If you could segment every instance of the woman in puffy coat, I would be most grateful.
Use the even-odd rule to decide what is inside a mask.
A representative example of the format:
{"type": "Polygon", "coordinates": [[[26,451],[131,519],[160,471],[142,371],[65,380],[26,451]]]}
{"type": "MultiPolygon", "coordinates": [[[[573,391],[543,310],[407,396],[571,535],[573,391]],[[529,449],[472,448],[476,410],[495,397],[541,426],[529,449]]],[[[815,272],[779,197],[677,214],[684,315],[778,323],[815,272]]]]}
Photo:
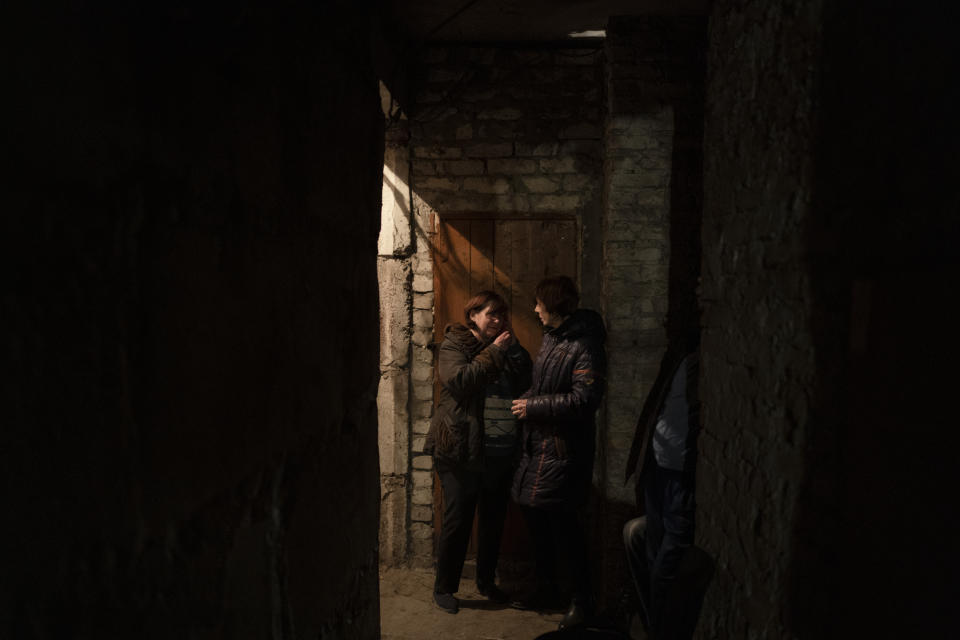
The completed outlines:
{"type": "Polygon", "coordinates": [[[521,438],[521,459],[513,480],[513,498],[522,507],[535,551],[537,590],[518,606],[537,609],[554,607],[557,600],[556,563],[557,554],[563,554],[569,562],[574,594],[561,628],[582,621],[590,612],[589,568],[587,562],[587,543],[578,510],[585,503],[591,483],[595,444],[595,414],[604,393],[606,365],[604,342],[606,334],[602,317],[592,310],[578,309],[579,295],[573,281],[564,275],[541,280],[536,289],[536,311],[547,330],[534,365],[532,387],[512,404],[512,411],[523,423],[521,438]]]}
{"type": "Polygon", "coordinates": [[[498,294],[480,290],[465,306],[464,316],[466,324],[454,324],[447,327],[439,350],[437,372],[440,383],[438,407],[432,419],[424,450],[433,455],[443,491],[444,509],[442,528],[439,540],[434,597],[436,604],[447,612],[457,613],[459,604],[453,594],[457,593],[475,512],[478,520],[477,589],[483,595],[497,603],[509,600],[494,582],[517,445],[516,420],[511,412],[511,400],[528,388],[530,383],[531,361],[528,353],[517,341],[510,330],[507,305],[498,294]]]}

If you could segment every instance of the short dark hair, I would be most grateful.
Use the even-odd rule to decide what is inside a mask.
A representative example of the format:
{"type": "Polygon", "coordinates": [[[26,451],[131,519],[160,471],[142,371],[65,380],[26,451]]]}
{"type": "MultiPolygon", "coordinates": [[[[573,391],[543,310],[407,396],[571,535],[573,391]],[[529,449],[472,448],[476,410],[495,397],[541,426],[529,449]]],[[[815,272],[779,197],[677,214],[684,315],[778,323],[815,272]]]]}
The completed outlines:
{"type": "Polygon", "coordinates": [[[508,310],[508,306],[505,300],[497,293],[487,290],[481,290],[474,295],[466,304],[464,308],[464,314],[466,326],[472,329],[476,329],[477,327],[470,317],[472,313],[481,311],[490,305],[493,305],[492,312],[505,314],[508,310]]]}
{"type": "Polygon", "coordinates": [[[548,313],[563,316],[569,316],[577,309],[579,302],[579,293],[572,279],[566,276],[554,276],[543,279],[539,282],[535,290],[535,295],[537,299],[544,307],[548,313]]]}

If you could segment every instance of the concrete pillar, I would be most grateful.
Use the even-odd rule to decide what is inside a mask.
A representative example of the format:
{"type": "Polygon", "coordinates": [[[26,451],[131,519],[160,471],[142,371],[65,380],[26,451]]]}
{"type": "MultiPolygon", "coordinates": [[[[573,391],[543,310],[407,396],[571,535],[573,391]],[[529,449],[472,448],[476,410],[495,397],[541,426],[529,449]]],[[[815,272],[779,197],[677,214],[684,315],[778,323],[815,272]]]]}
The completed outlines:
{"type": "Polygon", "coordinates": [[[380,303],[380,380],[377,397],[379,433],[378,437],[381,481],[380,563],[384,565],[394,566],[404,563],[407,553],[408,494],[409,486],[410,419],[409,403],[410,393],[411,283],[412,226],[410,221],[409,150],[403,134],[396,134],[403,124],[397,124],[385,149],[383,171],[381,226],[378,242],[378,272],[380,303]]]}

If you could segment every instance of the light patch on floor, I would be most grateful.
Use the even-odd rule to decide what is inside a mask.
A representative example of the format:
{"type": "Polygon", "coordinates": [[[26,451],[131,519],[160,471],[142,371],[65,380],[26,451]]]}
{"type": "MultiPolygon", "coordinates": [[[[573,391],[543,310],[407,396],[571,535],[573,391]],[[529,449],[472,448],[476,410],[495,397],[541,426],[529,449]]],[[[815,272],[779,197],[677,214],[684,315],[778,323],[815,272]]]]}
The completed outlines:
{"type": "Polygon", "coordinates": [[[452,615],[435,606],[432,596],[434,577],[433,571],[404,569],[382,569],[380,576],[381,640],[532,640],[542,634],[556,629],[563,613],[542,614],[531,611],[523,611],[490,602],[477,593],[473,581],[465,578],[461,581],[461,590],[455,595],[460,601],[460,612],[452,615]]]}

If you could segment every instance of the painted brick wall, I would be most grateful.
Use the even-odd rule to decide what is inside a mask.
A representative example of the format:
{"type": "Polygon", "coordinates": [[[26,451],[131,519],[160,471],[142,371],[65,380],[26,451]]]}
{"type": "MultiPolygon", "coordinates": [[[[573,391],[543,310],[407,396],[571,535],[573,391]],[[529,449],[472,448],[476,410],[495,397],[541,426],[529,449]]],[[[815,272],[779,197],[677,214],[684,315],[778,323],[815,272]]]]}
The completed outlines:
{"type": "Polygon", "coordinates": [[[600,52],[596,50],[568,50],[454,49],[432,48],[423,53],[426,76],[418,98],[412,128],[414,190],[425,205],[437,212],[550,213],[587,215],[599,206],[601,137],[601,90],[600,52]]]}
{"type": "MultiPolygon", "coordinates": [[[[705,24],[699,19],[615,18],[608,24],[606,47],[607,118],[605,132],[604,300],[610,332],[612,378],[608,399],[609,466],[612,474],[621,479],[641,400],[654,380],[668,337],[668,319],[679,325],[695,316],[694,292],[699,271],[699,241],[701,174],[703,51],[705,43],[705,24]]],[[[622,488],[622,481],[609,484],[610,498],[629,502],[633,500],[632,488],[622,488]]]]}

